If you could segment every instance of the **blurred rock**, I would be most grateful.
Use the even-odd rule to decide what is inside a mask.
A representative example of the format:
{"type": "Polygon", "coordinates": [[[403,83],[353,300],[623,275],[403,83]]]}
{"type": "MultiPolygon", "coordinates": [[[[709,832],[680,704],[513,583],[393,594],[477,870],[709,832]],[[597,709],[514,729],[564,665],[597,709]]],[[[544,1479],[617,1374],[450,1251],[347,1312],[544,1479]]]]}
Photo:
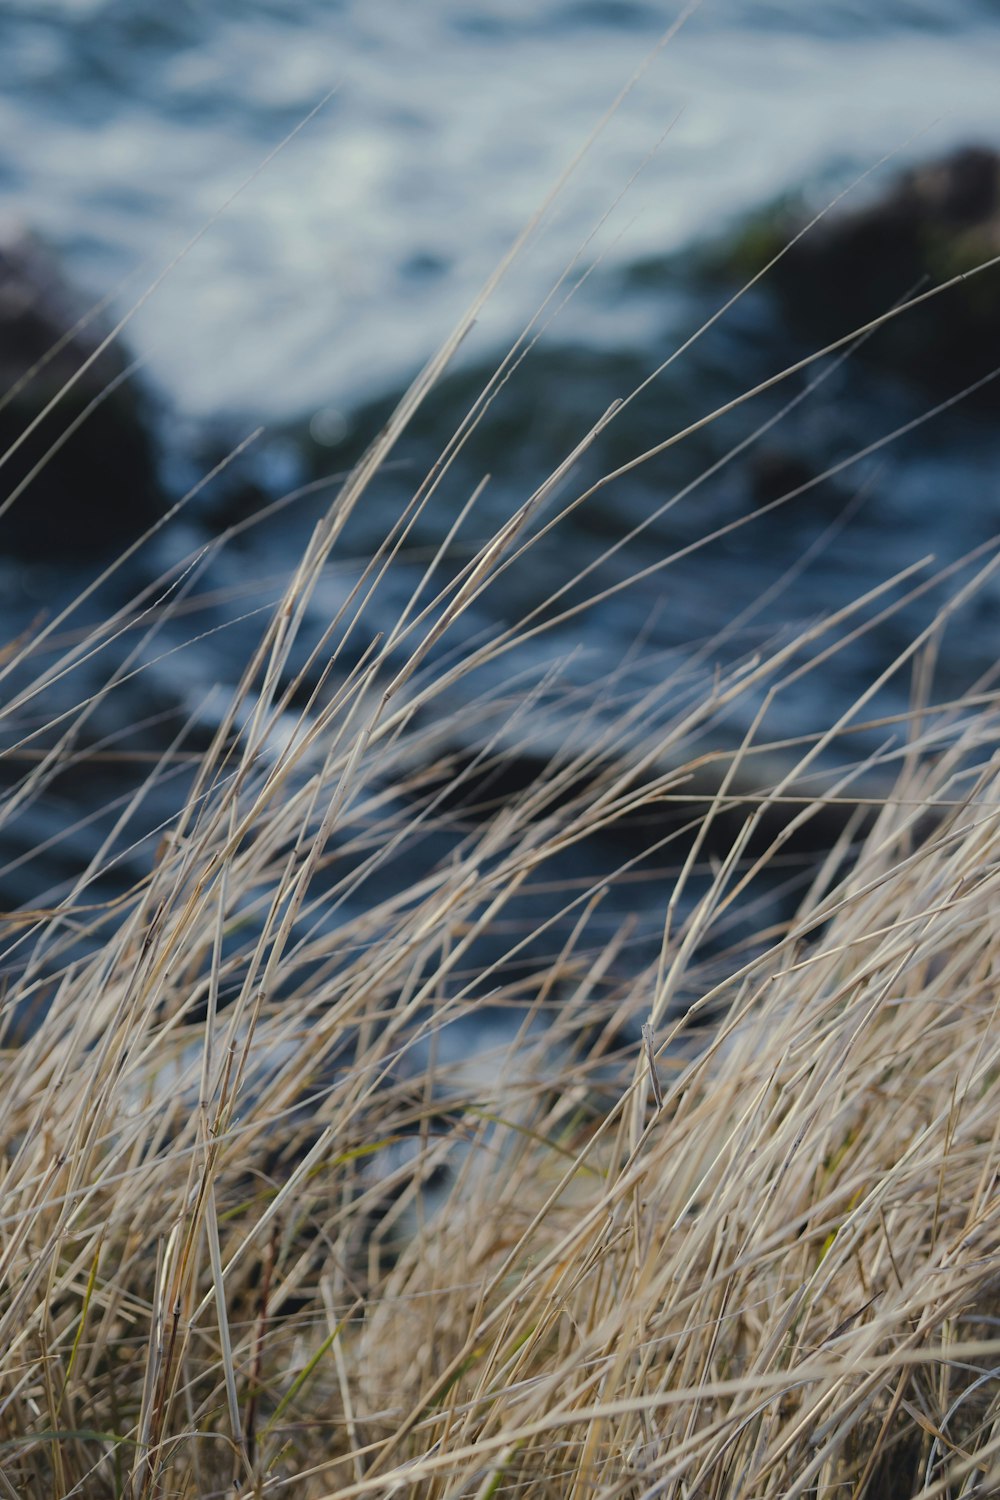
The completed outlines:
{"type": "MultiPolygon", "coordinates": [[[[820,345],[850,333],[902,301],[1000,254],[1000,152],[972,144],[936,161],[898,173],[886,189],[859,206],[834,209],[792,246],[764,278],[763,288],[779,301],[789,334],[820,345]]],[[[873,360],[937,395],[950,395],[990,373],[1000,360],[1000,268],[991,268],[891,321],[866,343],[859,357],[873,360]]],[[[755,274],[799,232],[810,216],[802,204],[783,202],[746,221],[732,240],[708,253],[708,269],[743,279],[755,274]]],[[[994,406],[1000,397],[1000,383],[992,383],[978,395],[994,406]]]]}
{"type": "Polygon", "coordinates": [[[779,447],[764,447],[751,453],[746,465],[747,476],[752,503],[757,507],[763,507],[784,495],[788,495],[811,484],[815,477],[815,468],[795,454],[779,447]]]}
{"type": "Polygon", "coordinates": [[[34,235],[20,227],[0,226],[0,455],[8,455],[0,470],[0,505],[44,458],[45,464],[0,519],[0,551],[21,556],[46,557],[122,546],[137,537],[163,510],[143,399],[133,376],[120,380],[130,358],[119,341],[102,353],[14,453],[8,451],[99,346],[108,326],[97,317],[79,327],[89,310],[88,303],[67,282],[56,259],[34,235]]]}

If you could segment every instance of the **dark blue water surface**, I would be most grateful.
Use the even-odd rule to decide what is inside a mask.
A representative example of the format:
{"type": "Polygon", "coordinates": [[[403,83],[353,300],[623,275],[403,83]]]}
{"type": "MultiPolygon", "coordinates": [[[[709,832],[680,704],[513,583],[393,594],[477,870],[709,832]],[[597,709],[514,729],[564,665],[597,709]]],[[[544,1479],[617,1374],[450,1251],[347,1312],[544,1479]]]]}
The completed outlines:
{"type": "MultiPolygon", "coordinates": [[[[404,384],[436,347],[633,74],[640,75],[482,314],[455,365],[359,512],[313,605],[316,637],[505,349],[579,250],[592,275],[548,327],[410,538],[413,549],[433,547],[484,472],[492,476],[469,535],[475,541],[511,514],[614,400],[625,397],[717,308],[724,293],[685,269],[688,253],[776,196],[798,190],[821,204],[889,153],[899,166],[974,140],[999,145],[1000,26],[992,0],[796,4],[705,0],[663,49],[655,49],[678,9],[638,3],[248,0],[148,8],[121,0],[7,0],[0,8],[0,213],[43,234],[75,282],[122,314],[209,219],[210,228],[130,321],[127,338],[156,397],[163,475],[174,493],[257,422],[268,428],[238,472],[261,498],[349,463],[372,436],[404,384]]],[[[990,538],[997,520],[995,406],[950,409],[878,452],[848,462],[941,399],[860,361],[827,362],[760,399],[598,491],[482,600],[471,623],[487,632],[530,613],[571,615],[499,673],[536,672],[574,651],[563,678],[587,697],[629,653],[636,694],[672,673],[695,685],[721,663],[749,657],[931,553],[944,565],[990,538]],[[763,443],[774,472],[733,451],[795,396],[799,400],[763,443]],[[833,466],[838,473],[771,514],[761,509],[799,473],[810,479],[833,466]]],[[[193,712],[207,735],[260,630],[260,610],[277,598],[317,513],[301,504],[201,563],[199,629],[217,633],[174,655],[195,628],[180,615],[139,657],[146,669],[93,709],[93,738],[132,726],[133,744],[155,750],[165,725],[193,712]]],[[[810,351],[762,290],[746,298],[626,410],[580,466],[563,500],[810,351]]],[[[59,890],[94,850],[93,826],[67,831],[114,790],[81,779],[29,804],[5,829],[0,879],[5,907],[59,890]]],[[[945,589],[915,600],[775,704],[774,734],[812,734],[831,721],[929,620],[945,589]]],[[[90,575],[86,563],[0,559],[0,632],[8,639],[71,596],[90,575]]],[[[220,522],[210,496],[177,521],[123,578],[104,589],[72,624],[83,629],[157,573],[204,545],[220,522]]],[[[939,692],[959,692],[996,661],[997,585],[989,583],[942,641],[939,692]]],[[[113,651],[20,712],[18,736],[92,692],[113,651]]],[[[417,573],[404,559],[369,605],[366,631],[388,628],[417,573]]],[[[885,713],[906,707],[906,674],[878,699],[885,713]]],[[[736,737],[760,700],[750,695],[727,730],[736,737]]],[[[165,786],[153,812],[168,817],[173,793],[165,786]]],[[[108,883],[130,879],[127,858],[108,883]]]]}

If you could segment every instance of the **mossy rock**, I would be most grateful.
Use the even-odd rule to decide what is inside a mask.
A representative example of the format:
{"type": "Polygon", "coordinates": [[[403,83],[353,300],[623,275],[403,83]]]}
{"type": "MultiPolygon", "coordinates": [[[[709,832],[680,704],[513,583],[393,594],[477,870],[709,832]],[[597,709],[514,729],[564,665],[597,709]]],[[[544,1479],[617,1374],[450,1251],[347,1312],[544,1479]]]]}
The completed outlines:
{"type": "MultiPolygon", "coordinates": [[[[1000,153],[985,146],[967,146],[939,160],[898,173],[886,190],[859,206],[834,208],[792,245],[811,217],[803,200],[784,199],[745,220],[727,241],[708,247],[699,263],[703,276],[745,282],[780,254],[761,284],[779,305],[787,334],[813,346],[827,344],[865,326],[897,304],[977,267],[1000,254],[1000,153]]],[[[859,353],[937,396],[950,395],[989,376],[1000,360],[1000,267],[990,267],[891,321],[867,340],[859,353]]],[[[999,383],[990,383],[976,395],[995,405],[1000,397],[999,383]]]]}

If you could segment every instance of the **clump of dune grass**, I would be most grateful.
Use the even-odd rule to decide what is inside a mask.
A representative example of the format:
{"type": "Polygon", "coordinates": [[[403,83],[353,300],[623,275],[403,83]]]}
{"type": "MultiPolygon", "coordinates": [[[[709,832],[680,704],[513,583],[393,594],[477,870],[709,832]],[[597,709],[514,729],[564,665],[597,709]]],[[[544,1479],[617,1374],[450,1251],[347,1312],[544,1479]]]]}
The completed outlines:
{"type": "MultiPolygon", "coordinates": [[[[475,675],[510,659],[534,622],[476,637],[462,621],[576,497],[573,463],[615,417],[612,409],[497,533],[452,561],[478,496],[473,495],[388,635],[364,637],[364,600],[398,558],[455,452],[532,342],[530,326],[302,666],[288,670],[315,591],[348,520],[465,332],[464,323],[416,383],[320,520],[168,828],[140,832],[146,876],[110,902],[94,894],[108,846],[52,904],[17,916],[6,1014],[34,1019],[7,1038],[0,1091],[0,1491],[9,1496],[559,1496],[598,1497],[987,1496],[1000,1486],[998,1287],[997,799],[993,686],[931,713],[923,682],[941,616],[886,672],[915,667],[916,697],[902,745],[830,772],[825,755],[863,721],[870,695],[807,744],[768,752],[766,706],[931,577],[909,575],[713,679],[695,700],[670,677],[639,695],[623,675],[603,688],[599,713],[559,679],[475,675]],[[560,923],[524,923],[524,902],[554,856],[621,822],[647,818],[658,859],[659,959],[629,967],[630,922],[593,938],[605,890],[632,869],[565,891],[560,923]],[[842,832],[802,889],[793,915],[732,943],[725,936],[799,827],[841,808],[842,832]],[[422,834],[447,829],[448,849],[418,881],[387,892],[372,881],[422,834]],[[488,1004],[516,1017],[494,1049],[457,1057],[447,1038],[488,1004]],[[520,745],[545,765],[527,788],[490,799],[490,774],[520,745]],[[764,705],[743,741],[727,745],[716,732],[734,702],[750,693],[764,705]],[[470,762],[450,753],[476,726],[481,746],[470,762]],[[735,814],[737,831],[720,852],[714,832],[735,814]]],[[[65,618],[8,648],[1,670],[40,665],[8,706],[15,726],[87,652],[125,641],[107,691],[136,667],[202,565],[196,556],[152,594],[47,658],[65,618]]],[[[87,756],[92,697],[54,719],[27,720],[7,751],[25,759],[6,817],[87,756]]],[[[145,793],[174,773],[183,733],[120,806],[120,831],[139,818],[145,793]]],[[[985,548],[967,597],[996,561],[985,548]]]]}

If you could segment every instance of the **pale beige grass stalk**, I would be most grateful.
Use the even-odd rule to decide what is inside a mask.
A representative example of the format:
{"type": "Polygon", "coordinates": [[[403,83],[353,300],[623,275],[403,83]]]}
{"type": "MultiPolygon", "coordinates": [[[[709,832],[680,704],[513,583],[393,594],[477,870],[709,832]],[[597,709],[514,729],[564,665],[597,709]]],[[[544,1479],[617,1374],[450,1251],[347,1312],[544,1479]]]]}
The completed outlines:
{"type": "MultiPolygon", "coordinates": [[[[0,1491],[17,1496],[355,1496],[745,1497],[984,1497],[1000,1488],[998,1281],[997,793],[993,686],[931,714],[918,667],[953,605],[990,577],[996,549],[981,548],[980,571],[885,674],[918,663],[908,743],[830,772],[879,683],[821,737],[771,746],[763,714],[857,634],[959,571],[916,566],[788,642],[719,674],[694,703],[676,677],[637,695],[622,672],[587,703],[551,674],[483,688],[473,676],[552,624],[536,617],[464,644],[462,621],[548,529],[591,495],[556,496],[621,407],[602,414],[563,465],[448,577],[442,544],[387,639],[365,634],[364,600],[398,559],[449,464],[537,335],[534,319],[325,632],[307,674],[289,668],[310,605],[347,521],[479,309],[476,303],[320,519],[171,826],[144,842],[147,875],[111,907],[92,896],[110,837],[66,896],[12,923],[18,969],[5,1005],[38,1010],[38,1026],[0,1056],[0,1491]],[[659,959],[629,966],[630,922],[598,943],[590,934],[606,885],[567,889],[562,916],[525,924],[521,905],[552,855],[642,814],[667,873],[652,884],[663,921],[659,959]],[[857,809],[790,920],[704,964],[793,831],[840,802],[857,809]],[[535,783],[462,820],[445,794],[455,774],[474,780],[521,748],[545,765],[535,783]],[[481,1010],[485,998],[523,1014],[513,1042],[465,1063],[438,1061],[446,1024],[481,1010]],[[421,829],[449,831],[449,851],[406,887],[358,901],[421,829]],[[765,706],[738,747],[720,745],[717,724],[749,692],[765,706]],[[720,850],[715,831],[736,809],[740,831],[720,850]],[[479,938],[502,935],[503,958],[482,959],[479,938]],[[431,665],[448,632],[458,643],[445,669],[431,665]],[[688,826],[662,818],[682,798],[688,826]]],[[[132,640],[112,680],[138,668],[164,620],[186,611],[199,556],[93,636],[74,639],[10,703],[12,722],[106,638],[132,640]]],[[[84,744],[93,698],[8,745],[27,767],[2,816],[37,797],[84,744]]],[[[0,679],[19,670],[68,623],[68,611],[0,658],[0,679]]],[[[183,733],[151,770],[151,785],[173,773],[183,733]]],[[[463,544],[478,488],[448,535],[463,544]]],[[[119,809],[125,829],[143,788],[119,809]]]]}
{"type": "MultiPolygon", "coordinates": [[[[3,1056],[2,1371],[0,1471],[9,1494],[152,1494],[734,1496],[987,1494],[1000,1477],[995,1421],[997,1166],[997,783],[983,752],[997,728],[989,692],[911,737],[897,785],[845,873],[829,860],[795,920],[695,1007],[718,1019],[699,1041],[671,1017],[670,999],[697,982],[696,952],[748,877],[738,855],[764,804],[750,797],[744,833],[696,905],[665,940],[662,962],[610,993],[586,931],[601,891],[578,894],[573,932],[530,982],[493,981],[499,995],[558,1012],[466,1082],[443,1066],[408,1081],[397,1064],[416,1040],[477,1003],[458,976],[476,933],[489,930],[550,851],[672,794],[679,775],[657,770],[747,679],[767,671],[778,693],[800,674],[780,650],[674,722],[650,729],[651,701],[623,707],[617,728],[632,754],[616,767],[599,743],[472,827],[447,864],[332,931],[297,928],[334,826],[385,858],[417,819],[437,816],[434,789],[394,801],[433,744],[377,682],[378,646],[271,757],[259,755],[301,574],[254,667],[264,678],[234,757],[222,744],[144,884],[101,929],[95,953],[46,978],[49,1009],[37,1034],[3,1056]],[[575,1039],[616,1006],[656,1028],[612,1097],[613,1060],[592,1068],[575,1039]]],[[[812,745],[765,801],[791,794],[790,819],[819,806],[793,795],[812,745]]],[[[701,826],[737,797],[727,772],[701,826]]],[[[494,546],[467,575],[481,579],[502,553],[494,546]]],[[[729,764],[754,761],[750,742],[729,764]]]]}

